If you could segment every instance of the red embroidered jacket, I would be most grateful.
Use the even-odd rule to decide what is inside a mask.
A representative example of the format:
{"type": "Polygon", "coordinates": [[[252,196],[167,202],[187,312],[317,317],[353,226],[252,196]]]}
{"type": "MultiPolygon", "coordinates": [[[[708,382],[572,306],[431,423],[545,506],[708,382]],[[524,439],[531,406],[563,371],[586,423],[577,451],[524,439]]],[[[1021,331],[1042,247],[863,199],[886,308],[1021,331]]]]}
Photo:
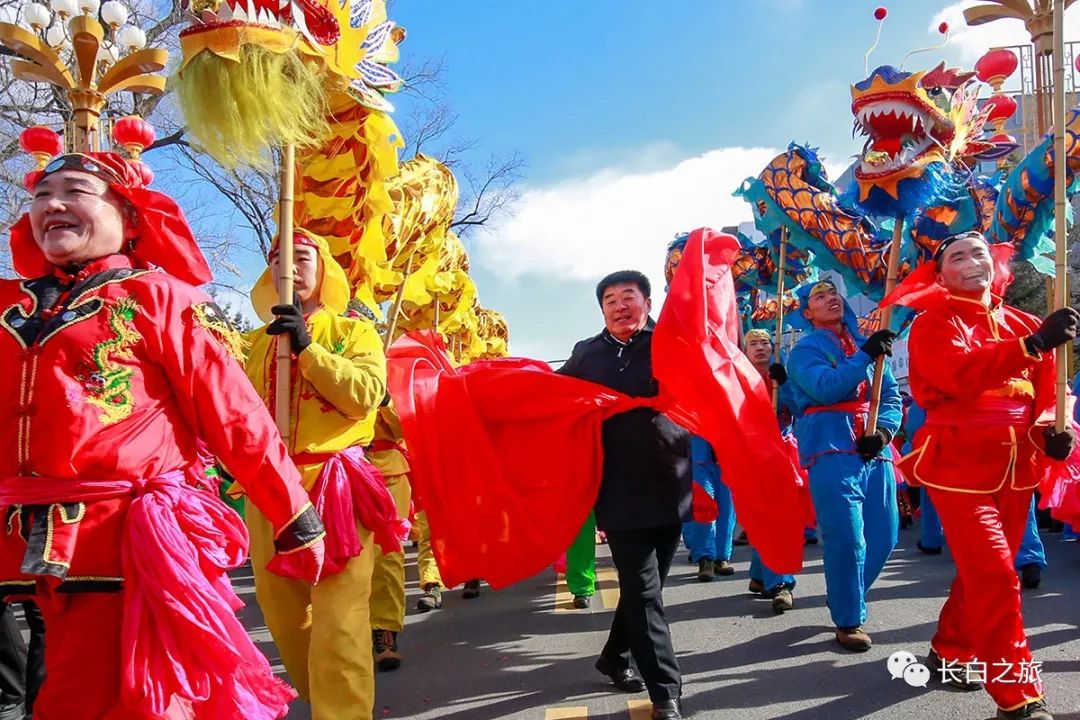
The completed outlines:
{"type": "MultiPolygon", "coordinates": [[[[73,277],[58,270],[52,275],[26,281],[0,281],[0,354],[7,370],[0,377],[0,483],[8,477],[73,478],[88,480],[135,480],[183,470],[196,484],[201,476],[196,440],[201,438],[232,474],[242,481],[252,501],[267,515],[278,531],[278,550],[291,550],[310,542],[323,531],[267,410],[229,348],[235,337],[220,310],[200,291],[163,273],[135,268],[126,256],[115,255],[92,262],[73,277]]],[[[96,502],[1,508],[5,524],[0,535],[0,594],[33,592],[36,576],[50,576],[70,590],[113,590],[121,583],[120,548],[125,512],[131,497],[96,502]]]]}
{"type": "Polygon", "coordinates": [[[909,482],[962,492],[989,493],[1008,487],[1027,490],[1037,485],[1044,467],[1043,440],[1038,426],[1051,423],[1054,404],[1054,354],[1031,355],[1022,341],[1039,327],[1039,319],[994,299],[989,308],[974,300],[951,296],[919,315],[912,325],[909,341],[910,367],[909,382],[914,400],[927,411],[926,422],[915,435],[912,452],[901,461],[909,482]]]}

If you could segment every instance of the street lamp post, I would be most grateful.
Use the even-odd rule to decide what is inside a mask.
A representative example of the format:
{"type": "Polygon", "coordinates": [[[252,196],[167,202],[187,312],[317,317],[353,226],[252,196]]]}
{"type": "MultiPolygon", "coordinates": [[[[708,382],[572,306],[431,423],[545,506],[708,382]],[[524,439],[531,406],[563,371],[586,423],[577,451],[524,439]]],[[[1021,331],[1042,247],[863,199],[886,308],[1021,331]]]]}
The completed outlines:
{"type": "Polygon", "coordinates": [[[158,73],[165,68],[169,56],[165,49],[145,48],[146,36],[140,28],[126,24],[128,17],[128,8],[115,0],[49,0],[49,6],[36,2],[27,3],[22,9],[23,27],[10,23],[0,23],[0,45],[19,57],[10,61],[13,76],[27,82],[51,84],[64,92],[71,106],[74,132],[68,141],[69,149],[77,151],[98,151],[103,141],[99,128],[99,119],[108,97],[122,91],[160,95],[165,90],[166,78],[158,73]]]}

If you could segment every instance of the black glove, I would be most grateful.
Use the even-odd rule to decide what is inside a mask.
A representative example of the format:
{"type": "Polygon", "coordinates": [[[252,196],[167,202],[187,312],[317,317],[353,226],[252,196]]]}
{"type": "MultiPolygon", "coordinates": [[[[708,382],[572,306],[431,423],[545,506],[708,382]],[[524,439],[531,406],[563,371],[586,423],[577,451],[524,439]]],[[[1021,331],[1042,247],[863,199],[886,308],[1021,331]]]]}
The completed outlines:
{"type": "Polygon", "coordinates": [[[1029,350],[1049,351],[1065,343],[1076,339],[1078,323],[1080,323],[1080,314],[1071,307],[1064,307],[1052,312],[1045,318],[1037,331],[1026,339],[1025,343],[1029,350]]]}
{"type": "Polygon", "coordinates": [[[896,334],[890,330],[880,330],[873,333],[865,342],[860,349],[875,360],[882,355],[892,356],[892,347],[896,334]]]}
{"type": "Polygon", "coordinates": [[[788,377],[785,367],[779,363],[774,363],[769,366],[769,377],[779,385],[783,385],[787,381],[788,377]]]}
{"type": "Polygon", "coordinates": [[[1067,428],[1059,434],[1052,425],[1044,429],[1045,449],[1046,455],[1055,460],[1062,461],[1066,460],[1072,453],[1076,443],[1076,437],[1071,428],[1067,428]]]}
{"type": "Polygon", "coordinates": [[[879,455],[888,443],[889,439],[886,433],[882,430],[877,430],[872,434],[859,437],[856,441],[856,450],[865,462],[868,462],[879,455]]]}
{"type": "Polygon", "coordinates": [[[299,305],[291,305],[286,304],[273,306],[270,311],[278,317],[266,327],[266,333],[273,336],[287,333],[290,338],[292,352],[299,354],[311,344],[312,340],[306,325],[305,319],[299,305]]]}

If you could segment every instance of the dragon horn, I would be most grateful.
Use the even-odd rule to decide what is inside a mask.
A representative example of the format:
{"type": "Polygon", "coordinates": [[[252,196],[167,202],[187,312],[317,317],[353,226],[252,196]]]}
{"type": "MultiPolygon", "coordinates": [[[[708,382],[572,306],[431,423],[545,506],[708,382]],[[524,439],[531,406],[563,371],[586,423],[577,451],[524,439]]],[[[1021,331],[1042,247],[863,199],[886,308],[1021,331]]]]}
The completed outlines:
{"type": "Polygon", "coordinates": [[[876,48],[879,43],[884,20],[888,12],[886,7],[880,6],[874,10],[874,16],[878,21],[878,25],[875,40],[866,52],[864,56],[864,75],[869,77],[868,61],[871,54],[876,48]]]}
{"type": "Polygon", "coordinates": [[[938,32],[945,37],[941,42],[935,45],[910,51],[905,57],[899,69],[902,70],[904,65],[910,57],[916,54],[942,48],[949,42],[950,34],[950,28],[947,22],[941,22],[938,26],[938,32]]]}

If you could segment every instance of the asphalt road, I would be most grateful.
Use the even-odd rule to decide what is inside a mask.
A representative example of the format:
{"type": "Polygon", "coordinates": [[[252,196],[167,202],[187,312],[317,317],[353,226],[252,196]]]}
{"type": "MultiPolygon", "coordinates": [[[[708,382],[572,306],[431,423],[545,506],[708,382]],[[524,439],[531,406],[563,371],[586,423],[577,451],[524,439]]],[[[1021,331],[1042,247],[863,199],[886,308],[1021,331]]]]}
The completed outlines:
{"type": "MultiPolygon", "coordinates": [[[[807,548],[805,570],[798,578],[795,611],[774,617],[768,601],[747,594],[748,548],[735,548],[735,576],[701,584],[681,549],[664,596],[684,677],[684,706],[688,717],[811,720],[844,720],[860,718],[992,719],[995,707],[986,693],[960,693],[935,687],[919,688],[891,678],[886,661],[897,650],[923,658],[954,570],[949,555],[930,557],[914,551],[915,532],[904,530],[899,547],[871,592],[870,619],[866,626],[876,643],[870,652],[855,656],[835,646],[825,605],[820,545],[807,548]]],[[[600,546],[601,590],[590,611],[567,608],[568,598],[551,571],[496,593],[485,587],[480,599],[462,600],[458,592],[447,592],[442,611],[415,615],[416,577],[411,555],[407,571],[410,614],[399,642],[406,659],[399,671],[377,674],[376,718],[432,720],[648,720],[646,696],[612,692],[591,665],[603,643],[618,593],[606,548],[600,546]]],[[[1059,534],[1043,534],[1050,562],[1039,590],[1024,593],[1024,611],[1031,644],[1041,668],[1051,706],[1058,720],[1080,720],[1080,544],[1062,542],[1059,534]]],[[[250,571],[236,577],[249,604],[244,620],[278,669],[280,665],[250,591],[250,571]]],[[[298,700],[288,719],[310,720],[310,708],[298,700]]]]}

